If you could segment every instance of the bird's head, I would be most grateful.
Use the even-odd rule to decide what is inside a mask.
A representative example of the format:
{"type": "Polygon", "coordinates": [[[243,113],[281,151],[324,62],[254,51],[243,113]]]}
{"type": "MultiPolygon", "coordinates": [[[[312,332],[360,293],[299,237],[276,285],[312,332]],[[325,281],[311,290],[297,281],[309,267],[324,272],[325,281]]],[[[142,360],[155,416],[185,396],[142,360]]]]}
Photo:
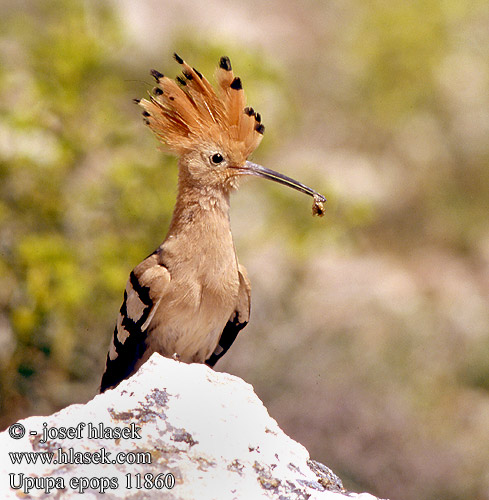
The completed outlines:
{"type": "Polygon", "coordinates": [[[143,109],[144,121],[160,140],[168,151],[175,153],[181,158],[180,169],[184,168],[187,181],[209,188],[229,191],[237,187],[238,178],[243,175],[254,175],[273,180],[313,196],[315,201],[316,213],[322,214],[322,203],[326,201],[324,197],[310,188],[284,175],[251,162],[247,159],[260,143],[265,129],[260,116],[253,108],[246,106],[246,100],[240,78],[234,76],[229,58],[221,57],[216,74],[218,86],[217,93],[205,77],[174,53],[175,60],[183,67],[182,75],[173,80],[153,69],[151,73],[157,84],[147,99],[135,100],[143,109]]]}

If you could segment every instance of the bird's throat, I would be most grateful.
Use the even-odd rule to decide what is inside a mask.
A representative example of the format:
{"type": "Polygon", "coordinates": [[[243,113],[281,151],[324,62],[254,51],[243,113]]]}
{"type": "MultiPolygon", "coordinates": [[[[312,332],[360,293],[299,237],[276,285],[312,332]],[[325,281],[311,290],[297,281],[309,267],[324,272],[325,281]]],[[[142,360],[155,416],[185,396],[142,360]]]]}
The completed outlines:
{"type": "Polygon", "coordinates": [[[218,190],[212,190],[191,186],[183,186],[179,185],[176,202],[168,234],[171,235],[176,235],[182,232],[188,232],[192,228],[197,231],[199,227],[213,233],[219,231],[230,232],[229,211],[230,206],[229,201],[229,194],[218,190]]]}

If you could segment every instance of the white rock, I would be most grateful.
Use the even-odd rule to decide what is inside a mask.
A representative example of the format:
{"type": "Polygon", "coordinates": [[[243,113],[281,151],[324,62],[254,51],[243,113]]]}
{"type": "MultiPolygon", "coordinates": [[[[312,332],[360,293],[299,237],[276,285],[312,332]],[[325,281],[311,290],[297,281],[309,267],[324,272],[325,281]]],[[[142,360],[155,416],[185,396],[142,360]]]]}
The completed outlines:
{"type": "Polygon", "coordinates": [[[22,497],[41,498],[58,494],[59,498],[80,498],[79,491],[83,490],[84,498],[158,498],[211,500],[275,498],[280,499],[338,500],[342,499],[374,500],[370,494],[346,494],[342,489],[341,481],[325,466],[311,460],[305,448],[287,436],[270,416],[250,385],[231,375],[215,372],[204,365],[180,363],[154,354],[135,376],[120,384],[118,388],[97,396],[85,405],[73,405],[48,417],[30,417],[1,433],[0,497],[5,499],[22,497]],[[18,440],[10,436],[23,429],[26,435],[18,440]],[[150,463],[114,463],[118,461],[133,462],[148,458],[150,463]],[[95,435],[101,425],[105,427],[106,436],[95,435]],[[127,435],[113,435],[122,428],[127,435]],[[64,457],[66,461],[83,463],[58,463],[64,457]],[[51,433],[44,439],[48,428],[51,433]],[[107,463],[94,463],[102,459],[107,463]]]}

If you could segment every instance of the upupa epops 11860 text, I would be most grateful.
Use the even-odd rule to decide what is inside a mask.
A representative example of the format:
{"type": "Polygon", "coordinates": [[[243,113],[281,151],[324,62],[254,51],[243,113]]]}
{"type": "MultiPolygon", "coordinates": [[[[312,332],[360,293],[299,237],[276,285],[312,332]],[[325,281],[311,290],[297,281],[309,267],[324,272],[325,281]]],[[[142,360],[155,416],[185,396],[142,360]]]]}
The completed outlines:
{"type": "Polygon", "coordinates": [[[183,67],[183,74],[174,81],[155,70],[150,71],[157,83],[148,99],[135,100],[143,109],[144,121],[169,151],[179,156],[179,175],[177,200],[167,236],[161,246],[131,272],[107,357],[105,372],[102,377],[101,391],[114,387],[131,375],[155,352],[187,362],[207,363],[211,367],[227,352],[239,332],[248,323],[250,311],[250,285],[244,267],[238,263],[230,227],[229,210],[229,195],[237,187],[240,176],[255,175],[281,183],[314,197],[313,213],[322,215],[325,198],[310,188],[288,177],[246,160],[261,142],[264,131],[260,115],[246,105],[240,78],[234,76],[229,59],[222,56],[216,75],[218,86],[217,93],[205,77],[175,54],[175,59],[183,67]]]}

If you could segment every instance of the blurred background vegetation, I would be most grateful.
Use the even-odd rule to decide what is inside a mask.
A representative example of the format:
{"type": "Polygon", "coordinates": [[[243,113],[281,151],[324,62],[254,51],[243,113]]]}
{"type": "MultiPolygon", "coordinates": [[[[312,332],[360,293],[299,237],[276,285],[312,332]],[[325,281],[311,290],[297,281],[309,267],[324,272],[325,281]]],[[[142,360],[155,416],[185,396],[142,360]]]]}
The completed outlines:
{"type": "Polygon", "coordinates": [[[489,5],[488,1],[440,0],[413,1],[349,0],[286,2],[278,0],[141,1],[0,0],[0,421],[2,428],[27,415],[47,414],[74,402],[85,402],[96,393],[128,272],[159,245],[164,237],[175,198],[176,160],[161,153],[131,100],[152,88],[150,67],[174,76],[179,70],[171,56],[175,50],[210,77],[220,55],[227,54],[244,83],[249,103],[261,112],[268,130],[254,160],[302,180],[328,195],[327,216],[312,219],[309,198],[260,180],[247,181],[233,199],[232,222],[240,259],[248,269],[253,285],[252,321],[217,368],[237,375],[252,383],[279,425],[343,478],[347,487],[399,500],[489,499],[489,5]]]}

